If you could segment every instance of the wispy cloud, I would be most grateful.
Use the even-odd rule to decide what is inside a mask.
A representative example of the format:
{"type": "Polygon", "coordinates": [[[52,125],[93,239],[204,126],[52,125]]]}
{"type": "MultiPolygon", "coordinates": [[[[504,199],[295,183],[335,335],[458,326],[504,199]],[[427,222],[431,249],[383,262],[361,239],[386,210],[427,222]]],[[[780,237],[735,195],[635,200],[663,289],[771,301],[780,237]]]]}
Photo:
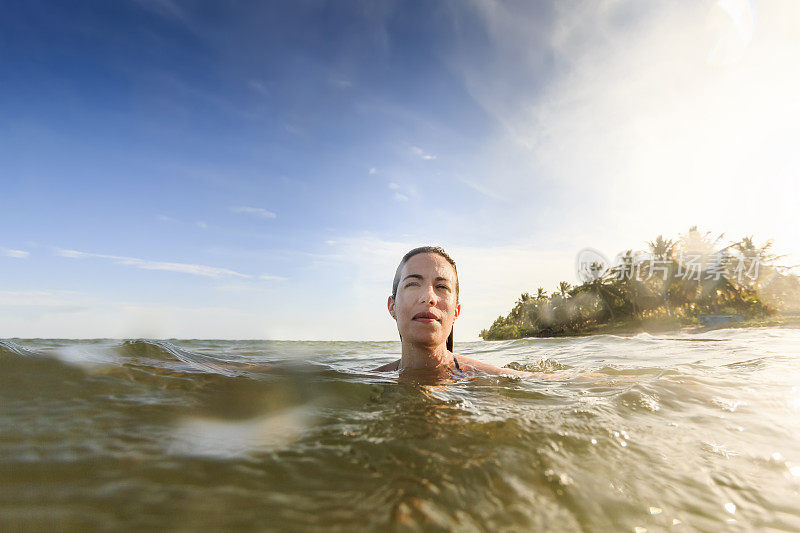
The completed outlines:
{"type": "Polygon", "coordinates": [[[186,14],[177,3],[171,0],[136,0],[137,4],[144,8],[155,12],[162,16],[183,21],[187,20],[186,14]]]}
{"type": "MultiPolygon", "coordinates": [[[[216,306],[184,306],[142,303],[133,301],[110,301],[84,294],[42,290],[38,291],[0,291],[0,337],[99,338],[160,338],[171,336],[186,338],[272,338],[268,325],[276,322],[276,316],[250,310],[216,306]],[[32,321],[31,316],[38,317],[32,321]]],[[[82,354],[83,361],[93,354],[82,354]]]]}
{"type": "Polygon", "coordinates": [[[412,153],[416,155],[424,160],[434,160],[438,156],[431,154],[427,153],[421,148],[416,146],[412,146],[411,149],[412,153]]]}
{"type": "Polygon", "coordinates": [[[273,281],[286,281],[288,278],[280,276],[273,275],[267,274],[261,274],[258,278],[262,280],[273,281]]]}
{"type": "Polygon", "coordinates": [[[395,182],[389,182],[387,187],[395,193],[392,196],[394,200],[403,202],[408,201],[411,196],[418,197],[418,195],[415,187],[406,184],[402,186],[395,182]]]}
{"type": "Polygon", "coordinates": [[[250,80],[248,83],[248,87],[255,92],[265,97],[270,95],[270,90],[267,84],[261,81],[255,80],[250,80]]]}
{"type": "Polygon", "coordinates": [[[70,307],[76,305],[75,297],[79,294],[71,291],[55,290],[0,290],[0,306],[9,307],[70,307]]]}
{"type": "Polygon", "coordinates": [[[300,136],[304,134],[304,130],[298,123],[285,121],[283,123],[284,130],[290,134],[300,136]]]}
{"type": "Polygon", "coordinates": [[[134,267],[145,270],[155,270],[175,272],[199,276],[215,278],[231,277],[242,278],[252,278],[253,276],[227,269],[203,265],[173,262],[168,262],[154,261],[131,257],[83,252],[75,250],[65,249],[57,249],[56,254],[62,257],[76,259],[93,258],[109,260],[117,264],[134,267]]]}
{"type": "Polygon", "coordinates": [[[196,224],[197,227],[204,230],[209,228],[210,226],[205,222],[201,221],[197,221],[196,224]]]}
{"type": "Polygon", "coordinates": [[[264,208],[257,207],[243,206],[237,206],[230,208],[233,212],[237,213],[250,215],[266,219],[273,219],[277,217],[276,213],[270,211],[264,208]]]}
{"type": "Polygon", "coordinates": [[[347,89],[352,88],[353,84],[351,80],[343,76],[333,76],[329,77],[328,82],[333,87],[340,89],[347,89]]]}
{"type": "Polygon", "coordinates": [[[472,189],[487,197],[507,203],[511,203],[508,199],[494,191],[490,188],[474,182],[465,178],[461,176],[457,176],[457,179],[472,189]]]}
{"type": "Polygon", "coordinates": [[[30,252],[22,250],[2,248],[2,254],[8,257],[20,259],[25,259],[30,256],[30,252]]]}
{"type": "Polygon", "coordinates": [[[372,167],[368,169],[368,174],[373,175],[377,173],[377,168],[373,167],[372,167]]]}
{"type": "Polygon", "coordinates": [[[495,191],[515,202],[542,199],[541,209],[519,210],[529,228],[541,218],[560,221],[556,233],[590,233],[593,239],[611,234],[620,243],[663,232],[676,233],[690,224],[722,226],[730,232],[755,232],[800,248],[789,205],[799,189],[792,172],[800,163],[795,147],[800,139],[795,126],[800,118],[796,95],[800,92],[800,77],[789,66],[800,50],[796,29],[800,16],[800,4],[789,0],[759,3],[755,35],[747,47],[752,4],[746,0],[665,4],[622,1],[558,3],[544,26],[540,8],[489,0],[473,3],[485,21],[490,43],[485,61],[463,53],[452,65],[463,73],[466,89],[500,127],[482,143],[473,160],[469,186],[482,192],[495,191]],[[721,15],[720,9],[734,4],[742,8],[740,15],[721,15]],[[543,84],[535,90],[518,80],[541,79],[543,84]],[[716,60],[723,48],[730,51],[722,68],[716,60]]]}

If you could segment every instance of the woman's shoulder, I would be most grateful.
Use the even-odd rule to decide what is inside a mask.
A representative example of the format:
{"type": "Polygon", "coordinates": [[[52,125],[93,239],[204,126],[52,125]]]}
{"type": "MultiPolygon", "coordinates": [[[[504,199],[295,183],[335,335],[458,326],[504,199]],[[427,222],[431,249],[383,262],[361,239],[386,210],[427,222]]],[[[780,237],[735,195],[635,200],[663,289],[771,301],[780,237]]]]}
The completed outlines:
{"type": "Polygon", "coordinates": [[[397,370],[400,360],[398,360],[388,363],[376,368],[372,369],[373,372],[381,372],[392,371],[397,370]]]}
{"type": "Polygon", "coordinates": [[[460,364],[468,369],[472,369],[484,372],[489,374],[502,375],[511,375],[530,376],[534,374],[527,372],[519,371],[507,368],[501,368],[478,360],[470,357],[454,354],[460,364]]]}

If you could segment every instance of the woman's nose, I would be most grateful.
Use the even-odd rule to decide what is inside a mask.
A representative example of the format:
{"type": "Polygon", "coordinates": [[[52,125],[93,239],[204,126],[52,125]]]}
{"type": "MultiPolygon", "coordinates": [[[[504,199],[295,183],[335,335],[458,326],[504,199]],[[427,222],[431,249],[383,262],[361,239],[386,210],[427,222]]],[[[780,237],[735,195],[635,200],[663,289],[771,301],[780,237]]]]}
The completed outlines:
{"type": "Polygon", "coordinates": [[[421,302],[426,303],[431,302],[429,303],[435,304],[437,296],[435,291],[432,286],[428,286],[427,290],[422,294],[421,298],[421,302]]]}

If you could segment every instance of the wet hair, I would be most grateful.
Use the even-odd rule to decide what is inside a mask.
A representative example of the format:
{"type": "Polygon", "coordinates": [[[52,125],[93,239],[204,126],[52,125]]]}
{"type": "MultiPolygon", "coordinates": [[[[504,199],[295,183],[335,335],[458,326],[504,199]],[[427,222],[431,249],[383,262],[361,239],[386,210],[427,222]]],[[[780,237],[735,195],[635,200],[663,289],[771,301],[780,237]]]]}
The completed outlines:
{"type": "MultiPolygon", "coordinates": [[[[447,254],[443,248],[436,246],[423,246],[411,250],[405,254],[397,268],[394,278],[392,288],[391,298],[395,300],[403,267],[408,261],[413,256],[424,253],[431,253],[436,254],[444,258],[453,268],[455,275],[455,284],[456,302],[458,305],[459,295],[459,288],[458,275],[455,261],[447,254]]],[[[451,352],[453,351],[453,331],[452,328],[447,340],[446,348],[451,352]]]]}

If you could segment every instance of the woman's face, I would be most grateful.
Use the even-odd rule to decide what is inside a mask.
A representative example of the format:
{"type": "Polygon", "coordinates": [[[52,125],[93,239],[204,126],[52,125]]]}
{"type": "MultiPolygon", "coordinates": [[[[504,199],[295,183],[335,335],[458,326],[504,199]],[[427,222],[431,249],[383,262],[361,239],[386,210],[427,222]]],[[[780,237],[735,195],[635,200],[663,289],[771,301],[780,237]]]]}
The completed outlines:
{"type": "Polygon", "coordinates": [[[397,322],[399,332],[404,341],[433,348],[445,343],[455,320],[460,313],[460,304],[456,304],[456,282],[455,271],[448,261],[439,255],[432,253],[421,253],[410,258],[402,269],[395,299],[389,297],[388,304],[389,312],[397,322]]]}

